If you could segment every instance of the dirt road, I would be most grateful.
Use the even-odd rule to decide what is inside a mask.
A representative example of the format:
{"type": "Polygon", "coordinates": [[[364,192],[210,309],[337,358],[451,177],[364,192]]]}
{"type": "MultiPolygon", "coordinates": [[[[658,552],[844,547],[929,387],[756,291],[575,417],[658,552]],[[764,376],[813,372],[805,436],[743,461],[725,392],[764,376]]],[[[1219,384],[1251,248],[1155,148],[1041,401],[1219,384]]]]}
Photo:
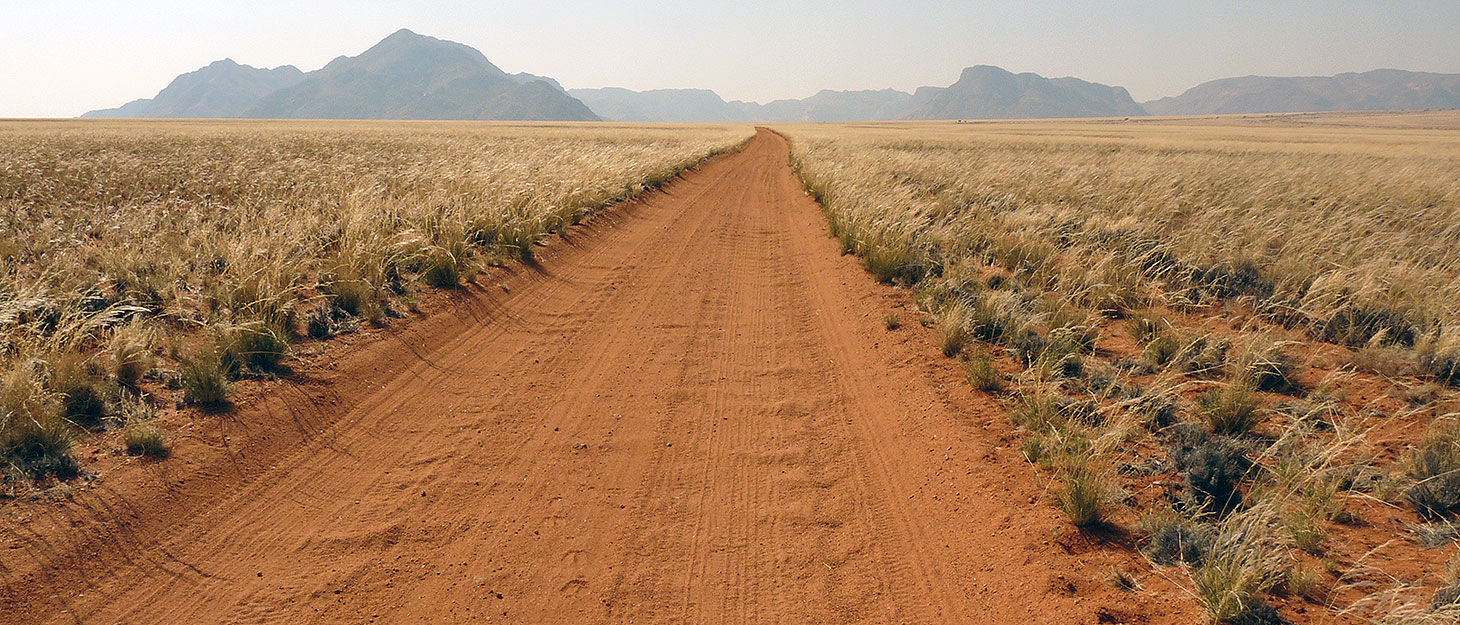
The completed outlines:
{"type": "Polygon", "coordinates": [[[1051,506],[1048,483],[1019,457],[998,403],[969,391],[956,365],[939,354],[903,291],[875,284],[827,237],[818,207],[804,196],[787,165],[787,145],[763,129],[743,152],[721,157],[549,249],[542,262],[459,296],[450,313],[415,322],[398,336],[362,347],[330,369],[308,372],[241,407],[216,429],[180,442],[174,460],[121,467],[75,500],[0,517],[0,622],[114,623],[752,623],[1037,623],[1196,622],[1191,601],[1117,545],[1129,538],[1074,533],[1051,506]],[[1101,581],[1112,565],[1139,573],[1145,590],[1118,592],[1101,581]],[[881,319],[898,312],[905,327],[889,332],[881,319]]]}

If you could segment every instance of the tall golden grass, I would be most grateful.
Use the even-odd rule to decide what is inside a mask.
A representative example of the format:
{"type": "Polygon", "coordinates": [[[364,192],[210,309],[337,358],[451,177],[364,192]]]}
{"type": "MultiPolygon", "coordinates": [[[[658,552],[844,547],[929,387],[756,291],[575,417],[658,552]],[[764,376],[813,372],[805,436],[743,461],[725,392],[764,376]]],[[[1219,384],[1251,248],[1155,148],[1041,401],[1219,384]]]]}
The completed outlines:
{"type": "Polygon", "coordinates": [[[1214,297],[1252,295],[1259,310],[1285,323],[1306,325],[1317,337],[1351,345],[1376,340],[1454,350],[1460,335],[1460,139],[1455,114],[1414,115],[1408,123],[1366,124],[1367,117],[1280,116],[1254,119],[928,123],[787,127],[801,174],[810,189],[824,200],[836,232],[853,251],[885,257],[868,259],[869,267],[900,267],[905,274],[940,270],[956,258],[973,256],[1015,269],[1025,267],[1067,291],[1106,291],[1117,297],[1144,297],[1146,287],[1159,287],[1175,302],[1201,303],[1214,297]]]}
{"type": "Polygon", "coordinates": [[[1443,602],[1460,584],[1432,591],[1433,605],[1421,605],[1412,589],[1401,596],[1375,595],[1344,608],[1331,599],[1355,587],[1323,582],[1305,564],[1354,532],[1350,501],[1382,501],[1382,513],[1413,524],[1460,510],[1460,467],[1444,406],[1458,405],[1454,391],[1435,391],[1407,413],[1433,419],[1435,432],[1412,451],[1380,463],[1374,449],[1417,441],[1374,440],[1369,431],[1382,423],[1372,395],[1346,398],[1355,365],[1335,365],[1317,382],[1297,373],[1323,341],[1355,348],[1350,364],[1369,358],[1398,396],[1427,383],[1460,383],[1460,112],[1400,115],[1289,115],[1240,118],[793,125],[780,128],[792,143],[792,162],[808,191],[823,203],[832,235],[878,279],[916,287],[919,305],[941,333],[944,354],[965,359],[970,381],[983,392],[1004,395],[1013,425],[1027,436],[1020,451],[1063,481],[1058,503],[1077,527],[1119,522],[1119,501],[1151,510],[1141,522],[1153,564],[1186,566],[1193,593],[1214,622],[1264,622],[1277,617],[1265,597],[1283,593],[1384,622],[1448,622],[1457,607],[1443,602]],[[1007,379],[987,362],[995,352],[1025,367],[1007,379]],[[1116,483],[1147,493],[1170,474],[1164,499],[1140,501],[1116,483]],[[1364,486],[1351,478],[1365,473],[1387,477],[1364,486]],[[1131,449],[1161,450],[1156,464],[1131,449]]]}
{"type": "MultiPolygon", "coordinates": [[[[660,183],[713,154],[731,149],[751,135],[749,126],[718,126],[411,122],[67,121],[0,123],[0,338],[0,466],[25,464],[34,475],[48,472],[44,450],[64,445],[76,426],[97,427],[93,412],[117,414],[117,403],[160,355],[188,364],[216,361],[233,371],[274,368],[312,313],[308,333],[328,334],[336,322],[357,318],[379,322],[409,306],[420,285],[454,286],[483,265],[531,257],[534,241],[660,183]],[[179,353],[178,336],[204,334],[210,353],[179,353]]],[[[203,402],[223,399],[227,384],[211,371],[194,371],[195,395],[203,402]]]]}

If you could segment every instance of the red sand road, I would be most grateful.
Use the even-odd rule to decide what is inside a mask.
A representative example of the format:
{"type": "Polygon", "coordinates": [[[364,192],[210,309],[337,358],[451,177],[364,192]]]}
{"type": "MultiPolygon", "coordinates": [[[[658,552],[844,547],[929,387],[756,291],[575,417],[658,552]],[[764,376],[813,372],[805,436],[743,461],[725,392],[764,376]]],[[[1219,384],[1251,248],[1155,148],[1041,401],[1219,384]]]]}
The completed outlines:
{"type": "Polygon", "coordinates": [[[302,368],[299,379],[278,385],[180,441],[171,461],[121,465],[69,502],[10,505],[0,517],[0,622],[163,623],[845,623],[1196,623],[1195,604],[1168,579],[1148,573],[1121,534],[1090,537],[1072,530],[1053,508],[1049,480],[1023,463],[998,403],[969,390],[956,364],[938,354],[904,291],[873,283],[826,235],[822,215],[789,171],[785,141],[763,128],[743,152],[717,158],[660,191],[621,208],[549,249],[540,265],[514,270],[501,283],[465,291],[453,304],[391,337],[351,349],[331,367],[302,368]],[[1144,589],[1122,593],[1102,581],[1112,565],[1136,573],[1144,589]],[[900,314],[905,326],[889,332],[881,320],[888,311],[900,314]]]}

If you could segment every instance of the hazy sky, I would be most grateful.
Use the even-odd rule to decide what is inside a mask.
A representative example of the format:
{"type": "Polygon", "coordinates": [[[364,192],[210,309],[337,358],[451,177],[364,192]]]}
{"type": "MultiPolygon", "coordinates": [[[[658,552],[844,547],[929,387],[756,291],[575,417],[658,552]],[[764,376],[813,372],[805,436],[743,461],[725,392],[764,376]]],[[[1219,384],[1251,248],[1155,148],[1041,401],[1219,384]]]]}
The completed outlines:
{"type": "Polygon", "coordinates": [[[1248,74],[1315,75],[1384,68],[1460,73],[1460,0],[1129,0],[1048,2],[1001,0],[871,2],[857,0],[793,2],[709,0],[666,2],[557,1],[503,2],[362,0],[248,1],[206,0],[0,0],[0,116],[70,116],[155,94],[175,76],[224,57],[259,67],[293,64],[309,72],[338,55],[355,55],[399,28],[475,46],[502,69],[554,76],[567,87],[711,88],[727,99],[765,100],[806,97],[821,89],[913,88],[953,83],[963,67],[985,63],[1050,76],[1067,76],[1127,87],[1138,101],[1175,94],[1209,79],[1248,74]]]}

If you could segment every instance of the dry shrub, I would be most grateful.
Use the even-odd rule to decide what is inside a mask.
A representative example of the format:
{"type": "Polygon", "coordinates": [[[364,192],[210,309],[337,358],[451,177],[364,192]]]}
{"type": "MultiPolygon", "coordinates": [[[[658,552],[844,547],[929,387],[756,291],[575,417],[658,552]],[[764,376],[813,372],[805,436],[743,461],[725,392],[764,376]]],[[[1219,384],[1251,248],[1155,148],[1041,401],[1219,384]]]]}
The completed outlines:
{"type": "Polygon", "coordinates": [[[1405,491],[1405,497],[1421,514],[1434,518],[1441,518],[1450,511],[1460,507],[1460,421],[1446,421],[1434,426],[1411,458],[1409,475],[1413,482],[1405,491]]]}

